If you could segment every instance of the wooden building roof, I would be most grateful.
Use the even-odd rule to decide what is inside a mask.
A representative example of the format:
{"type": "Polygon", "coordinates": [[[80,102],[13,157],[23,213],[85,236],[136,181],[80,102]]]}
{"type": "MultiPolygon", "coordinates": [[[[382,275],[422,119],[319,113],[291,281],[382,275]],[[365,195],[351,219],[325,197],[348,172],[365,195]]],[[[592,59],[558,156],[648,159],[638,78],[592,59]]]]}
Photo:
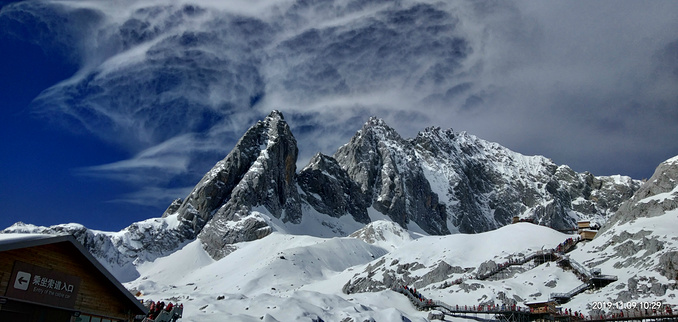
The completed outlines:
{"type": "Polygon", "coordinates": [[[96,268],[95,274],[99,275],[109,282],[118,292],[117,297],[128,303],[128,307],[134,308],[135,314],[146,314],[149,310],[143,306],[141,302],[132,295],[80,242],[70,235],[25,234],[0,234],[0,252],[4,252],[9,251],[55,244],[63,245],[74,248],[76,253],[86,260],[88,264],[96,268]]]}

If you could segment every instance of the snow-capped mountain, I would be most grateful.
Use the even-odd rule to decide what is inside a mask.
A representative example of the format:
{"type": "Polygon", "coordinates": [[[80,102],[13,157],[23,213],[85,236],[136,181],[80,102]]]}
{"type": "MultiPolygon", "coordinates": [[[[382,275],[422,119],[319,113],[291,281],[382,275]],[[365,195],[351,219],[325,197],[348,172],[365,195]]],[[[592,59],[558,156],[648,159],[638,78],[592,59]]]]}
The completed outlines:
{"type": "MultiPolygon", "coordinates": [[[[234,244],[259,239],[275,231],[324,237],[348,235],[371,221],[385,218],[407,229],[425,234],[476,233],[496,229],[511,222],[513,217],[518,216],[558,229],[572,228],[577,220],[584,218],[602,222],[639,188],[639,181],[620,176],[596,177],[589,173],[577,173],[566,166],[559,166],[542,156],[525,156],[471,135],[438,128],[427,128],[412,139],[404,139],[381,119],[371,117],[348,143],[340,147],[333,156],[318,154],[300,172],[296,171],[298,149],[296,141],[281,112],[275,111],[246,131],[231,152],[211,169],[185,198],[173,201],[161,218],[133,224],[122,232],[109,236],[95,232],[85,233],[83,227],[41,229],[45,231],[63,230],[81,235],[98,236],[99,243],[89,242],[95,237],[81,239],[86,244],[91,244],[95,254],[111,247],[101,247],[101,243],[112,243],[120,254],[99,254],[105,261],[123,266],[136,261],[152,260],[176,249],[188,241],[198,238],[208,253],[217,260],[229,254],[234,244]],[[143,248],[144,256],[127,255],[143,248]],[[162,244],[153,244],[159,238],[162,244]]],[[[26,230],[16,225],[13,230],[26,230]]]]}
{"type": "Polygon", "coordinates": [[[558,166],[542,156],[524,156],[494,143],[488,142],[471,135],[438,128],[427,128],[412,139],[404,139],[382,120],[372,117],[350,141],[336,152],[334,157],[371,201],[371,207],[405,227],[413,223],[429,234],[446,234],[451,232],[476,233],[498,228],[511,222],[514,216],[529,218],[539,223],[559,229],[570,229],[577,220],[584,218],[603,221],[616,210],[623,201],[631,197],[641,183],[626,176],[597,177],[589,173],[577,173],[565,165],[558,166]]]}
{"type": "Polygon", "coordinates": [[[564,301],[563,307],[593,315],[610,313],[614,307],[603,311],[591,305],[597,301],[653,301],[676,306],[678,238],[673,228],[677,218],[678,156],[661,164],[652,178],[643,184],[625,177],[598,177],[559,166],[542,157],[527,157],[464,133],[428,128],[413,139],[403,139],[381,120],[372,117],[350,142],[340,148],[334,156],[318,154],[300,171],[296,173],[296,143],[281,113],[275,111],[251,128],[227,157],[216,165],[184,200],[174,201],[162,217],[135,223],[120,232],[93,231],[75,223],[42,228],[18,222],[2,232],[72,233],[130,289],[141,293],[143,298],[183,302],[185,321],[223,320],[252,321],[324,320],[329,321],[398,320],[426,321],[426,314],[418,311],[407,298],[391,290],[395,286],[410,284],[427,297],[453,305],[524,305],[526,301],[546,300],[581,288],[582,283],[571,266],[591,274],[597,269],[616,278],[608,285],[588,288],[564,301]],[[594,241],[577,243],[567,255],[538,261],[535,255],[577,238],[541,224],[521,223],[504,225],[495,209],[521,209],[508,215],[531,216],[541,223],[567,222],[581,217],[602,221],[617,208],[594,241]],[[488,231],[471,234],[440,234],[436,227],[459,232],[458,217],[488,231]],[[495,210],[474,216],[461,210],[473,208],[495,210]],[[430,203],[418,199],[430,195],[430,203]],[[623,197],[637,190],[633,197],[623,197]]]}
{"type": "Polygon", "coordinates": [[[614,215],[603,226],[599,234],[586,248],[573,253],[573,257],[590,267],[601,267],[620,276],[616,290],[609,290],[601,295],[611,301],[652,301],[663,300],[676,304],[676,281],[678,277],[678,240],[676,228],[678,221],[678,155],[660,164],[652,176],[636,193],[630,200],[626,201],[614,215]]]}
{"type": "MultiPolygon", "coordinates": [[[[583,285],[574,270],[549,260],[542,262],[530,260],[510,267],[487,279],[479,279],[478,275],[506,261],[517,261],[576,237],[540,225],[517,223],[484,233],[425,236],[406,230],[394,222],[381,220],[369,223],[348,238],[323,238],[275,233],[265,238],[235,245],[233,253],[221,260],[214,262],[197,241],[171,255],[139,266],[142,277],[126,285],[150,298],[173,299],[188,303],[185,321],[224,319],[236,321],[277,321],[300,320],[349,321],[427,321],[426,313],[417,311],[407,298],[389,289],[404,283],[415,288],[426,297],[455,306],[516,305],[524,307],[526,302],[548,300],[556,294],[569,292],[583,285]]],[[[579,242],[568,255],[569,261],[581,263],[585,272],[600,269],[604,275],[616,277],[612,284],[586,290],[559,306],[564,310],[596,317],[620,312],[616,305],[645,303],[676,307],[678,292],[675,256],[678,246],[674,227],[678,215],[676,211],[678,158],[673,158],[661,164],[654,176],[643,185],[636,196],[625,203],[621,209],[640,209],[629,222],[618,218],[630,216],[620,209],[601,234],[591,242],[579,242]],[[646,203],[653,203],[663,211],[644,211],[646,203]],[[603,309],[595,303],[611,303],[603,309]]],[[[640,312],[626,309],[626,315],[640,312]]]]}
{"type": "MultiPolygon", "coordinates": [[[[213,257],[220,258],[228,254],[228,245],[244,241],[259,239],[271,233],[271,228],[264,217],[253,211],[255,207],[263,207],[267,214],[286,223],[301,223],[301,205],[295,181],[297,155],[298,151],[295,139],[281,113],[275,110],[264,121],[260,121],[249,129],[226,158],[216,164],[202,179],[177,210],[181,223],[188,223],[213,257]]],[[[167,211],[164,216],[171,215],[167,211]]]]}
{"type": "MultiPolygon", "coordinates": [[[[294,137],[281,112],[273,111],[270,115],[249,129],[228,155],[208,172],[183,202],[170,206],[164,216],[178,214],[179,225],[199,238],[208,252],[217,259],[227,255],[232,244],[261,238],[274,231],[275,221],[287,227],[301,224],[304,218],[323,214],[335,220],[321,222],[328,227],[334,227],[334,235],[345,235],[353,231],[336,225],[336,220],[346,216],[351,225],[368,223],[372,218],[388,218],[404,227],[436,235],[454,232],[474,233],[498,228],[511,222],[514,216],[526,217],[557,229],[571,228],[580,218],[592,218],[602,221],[638,188],[639,182],[626,177],[595,177],[588,173],[578,174],[566,166],[558,166],[544,157],[527,157],[467,134],[433,128],[426,129],[413,139],[404,139],[381,119],[371,117],[354,137],[331,157],[319,153],[297,174],[296,167],[298,148],[294,137]]],[[[316,235],[320,232],[309,231],[304,234],[316,235]]]]}

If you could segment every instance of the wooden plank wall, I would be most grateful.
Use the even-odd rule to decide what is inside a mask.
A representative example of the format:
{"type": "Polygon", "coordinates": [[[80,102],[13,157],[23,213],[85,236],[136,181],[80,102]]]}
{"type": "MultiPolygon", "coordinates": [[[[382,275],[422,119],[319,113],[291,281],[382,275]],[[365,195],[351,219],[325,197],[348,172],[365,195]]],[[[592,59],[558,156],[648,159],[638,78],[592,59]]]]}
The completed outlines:
{"type": "Polygon", "coordinates": [[[82,278],[75,306],[75,310],[85,313],[129,321],[135,316],[134,309],[129,302],[107,278],[102,274],[69,242],[51,244],[2,252],[0,258],[0,271],[3,275],[0,281],[0,294],[5,295],[13,265],[16,260],[73,275],[82,278]]]}

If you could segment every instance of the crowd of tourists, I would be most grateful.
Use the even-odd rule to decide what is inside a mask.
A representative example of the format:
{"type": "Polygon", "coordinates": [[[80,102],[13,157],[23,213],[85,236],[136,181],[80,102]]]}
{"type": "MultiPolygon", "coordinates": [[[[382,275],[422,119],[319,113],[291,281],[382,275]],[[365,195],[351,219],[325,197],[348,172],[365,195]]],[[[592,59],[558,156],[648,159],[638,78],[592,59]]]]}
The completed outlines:
{"type": "Polygon", "coordinates": [[[570,238],[567,239],[563,242],[556,246],[555,251],[555,252],[559,253],[563,253],[566,252],[574,245],[579,241],[581,237],[577,236],[578,237],[570,238]]]}
{"type": "MultiPolygon", "coordinates": [[[[183,304],[175,304],[171,302],[167,304],[163,301],[151,301],[149,305],[147,306],[149,310],[146,321],[156,321],[159,316],[163,315],[167,316],[172,320],[176,321],[177,317],[173,317],[171,313],[174,311],[183,312],[183,304]],[[169,312],[165,314],[162,312],[169,312]]],[[[177,313],[177,315],[181,316],[181,313],[177,313]]]]}
{"type": "Polygon", "coordinates": [[[406,285],[402,285],[400,289],[394,289],[408,296],[417,307],[421,308],[430,307],[434,305],[433,300],[425,298],[421,293],[416,290],[416,288],[411,288],[406,285]]]}

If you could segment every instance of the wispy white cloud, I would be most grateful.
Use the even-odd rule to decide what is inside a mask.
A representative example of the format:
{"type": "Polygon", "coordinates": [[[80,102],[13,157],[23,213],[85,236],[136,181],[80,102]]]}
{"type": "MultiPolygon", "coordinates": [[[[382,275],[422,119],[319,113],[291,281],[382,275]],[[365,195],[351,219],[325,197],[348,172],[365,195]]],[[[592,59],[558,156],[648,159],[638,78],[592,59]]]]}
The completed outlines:
{"type": "Polygon", "coordinates": [[[190,193],[193,187],[192,186],[176,188],[156,187],[143,187],[139,190],[130,193],[124,194],[115,199],[110,200],[111,203],[125,203],[146,206],[158,206],[160,207],[169,205],[169,201],[173,200],[177,198],[182,198],[190,193]]]}
{"type": "Polygon", "coordinates": [[[670,71],[677,70],[678,13],[674,1],[600,1],[594,2],[398,1],[394,2],[345,0],[315,2],[295,1],[175,1],[141,0],[124,2],[89,1],[27,2],[5,7],[0,14],[0,25],[10,27],[41,22],[37,35],[17,34],[71,52],[81,68],[74,76],[44,91],[36,100],[35,113],[83,130],[129,150],[132,158],[78,170],[82,174],[126,181],[139,185],[151,182],[158,186],[187,177],[195,178],[227,153],[246,128],[275,108],[284,111],[299,143],[303,161],[318,151],[333,153],[371,114],[384,118],[406,138],[429,125],[465,130],[523,153],[541,154],[581,171],[590,170],[597,174],[621,173],[642,176],[664,158],[677,152],[678,78],[670,71]]]}

